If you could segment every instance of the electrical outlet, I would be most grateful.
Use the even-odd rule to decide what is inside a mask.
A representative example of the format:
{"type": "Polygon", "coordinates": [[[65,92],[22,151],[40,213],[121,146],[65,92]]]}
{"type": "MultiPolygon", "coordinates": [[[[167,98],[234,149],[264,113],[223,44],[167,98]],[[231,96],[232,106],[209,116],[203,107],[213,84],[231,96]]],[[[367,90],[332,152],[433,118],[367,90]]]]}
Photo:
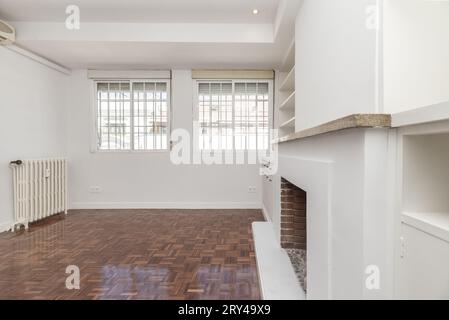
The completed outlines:
{"type": "Polygon", "coordinates": [[[98,186],[90,186],[89,188],[89,192],[92,193],[99,193],[101,192],[101,188],[98,186]]]}
{"type": "Polygon", "coordinates": [[[252,186],[249,186],[248,189],[248,193],[256,193],[256,187],[252,186]]]}

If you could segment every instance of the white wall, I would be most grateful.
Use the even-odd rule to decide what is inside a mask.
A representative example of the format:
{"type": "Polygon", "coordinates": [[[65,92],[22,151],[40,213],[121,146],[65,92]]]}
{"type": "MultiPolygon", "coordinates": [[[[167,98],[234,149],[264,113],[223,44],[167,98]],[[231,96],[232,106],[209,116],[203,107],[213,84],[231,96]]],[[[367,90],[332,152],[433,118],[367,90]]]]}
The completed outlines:
{"type": "Polygon", "coordinates": [[[448,61],[449,53],[449,1],[402,0],[384,0],[384,72],[385,112],[394,113],[409,110],[442,102],[449,101],[449,65],[448,61]]]}
{"type": "Polygon", "coordinates": [[[65,132],[66,122],[65,95],[67,76],[0,46],[0,117],[2,121],[0,128],[0,231],[4,230],[13,220],[12,183],[11,173],[8,165],[11,160],[57,156],[66,156],[66,136],[65,132]]]}
{"type": "Polygon", "coordinates": [[[312,127],[353,113],[373,113],[378,112],[377,99],[377,56],[376,52],[377,30],[367,28],[370,18],[371,10],[377,6],[377,0],[304,0],[296,21],[296,33],[295,38],[296,56],[296,131],[312,127]]]}
{"type": "MultiPolygon", "coordinates": [[[[261,208],[261,178],[258,174],[259,167],[255,165],[202,166],[196,165],[172,165],[168,152],[132,153],[91,153],[91,92],[91,82],[87,78],[85,69],[73,73],[70,81],[68,139],[69,143],[70,175],[69,191],[71,208],[123,208],[133,207],[142,208],[161,207],[184,208],[232,208],[261,208]],[[89,186],[99,186],[103,192],[96,194],[89,193],[89,186]],[[257,186],[257,193],[248,193],[248,186],[257,186]]],[[[192,131],[192,107],[193,83],[190,70],[174,70],[172,82],[172,102],[173,128],[184,128],[192,131]]]]}

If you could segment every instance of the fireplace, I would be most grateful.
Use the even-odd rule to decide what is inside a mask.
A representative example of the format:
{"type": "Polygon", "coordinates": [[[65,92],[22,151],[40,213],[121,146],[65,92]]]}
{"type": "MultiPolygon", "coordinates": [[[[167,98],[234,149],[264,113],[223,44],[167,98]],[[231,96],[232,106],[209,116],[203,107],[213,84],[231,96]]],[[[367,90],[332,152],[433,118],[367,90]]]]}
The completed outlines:
{"type": "Polygon", "coordinates": [[[307,230],[306,226],[307,222],[307,205],[307,193],[284,178],[281,178],[281,220],[280,237],[281,247],[287,251],[299,281],[305,292],[306,290],[306,270],[307,230]]]}

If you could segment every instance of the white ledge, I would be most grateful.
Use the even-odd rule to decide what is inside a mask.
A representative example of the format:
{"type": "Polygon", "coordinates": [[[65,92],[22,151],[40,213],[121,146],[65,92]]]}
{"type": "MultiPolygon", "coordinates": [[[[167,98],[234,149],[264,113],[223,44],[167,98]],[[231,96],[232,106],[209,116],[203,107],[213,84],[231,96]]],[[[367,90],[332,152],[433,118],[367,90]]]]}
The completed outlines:
{"type": "Polygon", "coordinates": [[[443,240],[449,242],[449,212],[403,212],[402,217],[402,222],[418,229],[443,240]]]}
{"type": "Polygon", "coordinates": [[[392,127],[400,127],[412,125],[421,124],[439,121],[448,120],[449,118],[449,101],[437,104],[423,107],[403,112],[392,114],[392,127]]]}
{"type": "Polygon", "coordinates": [[[306,300],[305,294],[301,287],[287,253],[280,247],[276,239],[272,223],[270,222],[254,222],[252,225],[255,247],[261,292],[263,300],[306,300]]]}

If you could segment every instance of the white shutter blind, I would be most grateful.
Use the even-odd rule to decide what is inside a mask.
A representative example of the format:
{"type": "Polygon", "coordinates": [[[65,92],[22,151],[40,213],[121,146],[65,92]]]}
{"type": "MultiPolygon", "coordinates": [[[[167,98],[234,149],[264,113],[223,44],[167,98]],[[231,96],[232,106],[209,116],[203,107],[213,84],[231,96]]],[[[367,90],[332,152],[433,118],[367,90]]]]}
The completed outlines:
{"type": "Polygon", "coordinates": [[[274,70],[192,70],[192,79],[202,79],[211,80],[218,79],[216,80],[231,79],[274,79],[274,70]]]}
{"type": "Polygon", "coordinates": [[[98,80],[102,79],[106,79],[110,80],[115,79],[171,79],[171,70],[88,70],[87,74],[89,79],[94,79],[98,80]]]}

